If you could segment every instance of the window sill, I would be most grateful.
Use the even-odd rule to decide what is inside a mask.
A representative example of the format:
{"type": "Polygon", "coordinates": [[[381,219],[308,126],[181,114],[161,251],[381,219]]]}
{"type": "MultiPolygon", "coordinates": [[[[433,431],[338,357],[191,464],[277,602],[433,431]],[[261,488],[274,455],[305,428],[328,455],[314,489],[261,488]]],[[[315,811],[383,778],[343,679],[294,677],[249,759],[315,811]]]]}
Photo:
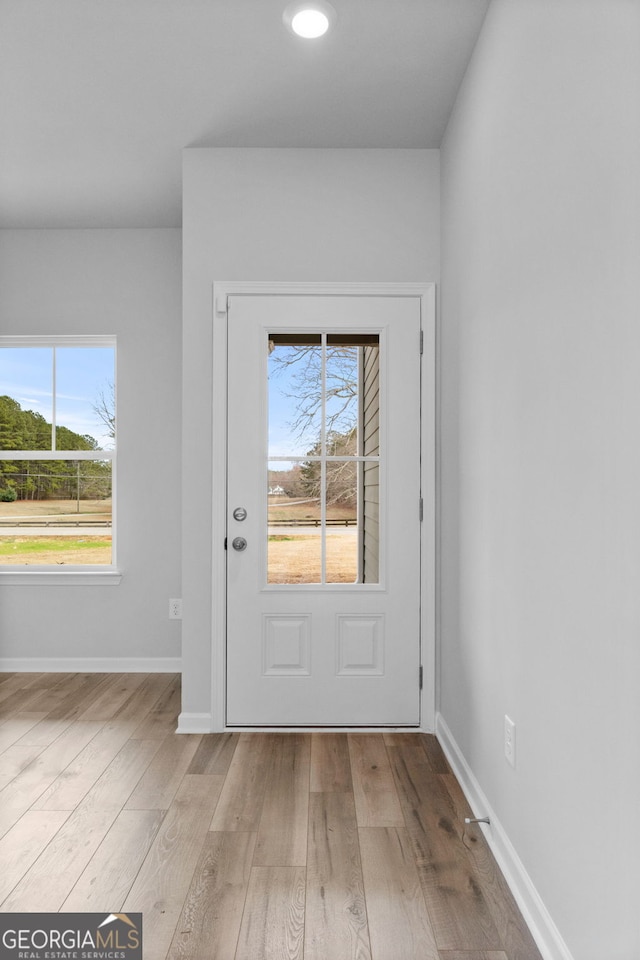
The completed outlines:
{"type": "Polygon", "coordinates": [[[87,569],[68,569],[63,571],[56,569],[45,570],[41,568],[23,569],[13,567],[0,570],[0,586],[27,585],[32,586],[55,585],[63,584],[70,586],[114,586],[120,584],[122,577],[122,572],[115,569],[104,568],[91,570],[87,569]]]}

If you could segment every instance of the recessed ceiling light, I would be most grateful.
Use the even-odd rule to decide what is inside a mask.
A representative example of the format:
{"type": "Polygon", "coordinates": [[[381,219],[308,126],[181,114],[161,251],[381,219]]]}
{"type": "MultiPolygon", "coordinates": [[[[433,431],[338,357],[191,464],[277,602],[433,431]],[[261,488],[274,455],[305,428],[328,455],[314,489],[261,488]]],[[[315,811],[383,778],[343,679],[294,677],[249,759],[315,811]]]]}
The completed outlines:
{"type": "Polygon", "coordinates": [[[332,25],[336,18],[336,10],[324,0],[309,0],[309,2],[296,2],[289,5],[283,13],[283,21],[290,31],[300,37],[307,39],[316,39],[324,35],[332,25]]]}

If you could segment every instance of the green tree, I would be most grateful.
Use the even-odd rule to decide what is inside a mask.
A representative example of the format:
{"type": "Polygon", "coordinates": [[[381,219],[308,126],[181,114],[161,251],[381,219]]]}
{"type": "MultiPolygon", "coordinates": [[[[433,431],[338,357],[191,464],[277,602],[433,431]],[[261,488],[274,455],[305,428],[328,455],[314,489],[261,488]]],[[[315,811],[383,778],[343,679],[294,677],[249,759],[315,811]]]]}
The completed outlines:
{"type": "MultiPolygon", "coordinates": [[[[15,490],[18,499],[82,498],[96,498],[111,495],[111,471],[110,464],[98,460],[73,462],[62,460],[22,460],[0,461],[0,488],[15,490]]],[[[0,396],[0,450],[51,450],[52,427],[40,413],[23,409],[16,400],[7,396],[0,396]]],[[[78,434],[63,426],[56,427],[56,447],[66,450],[97,450],[98,444],[92,436],[78,434]]]]}

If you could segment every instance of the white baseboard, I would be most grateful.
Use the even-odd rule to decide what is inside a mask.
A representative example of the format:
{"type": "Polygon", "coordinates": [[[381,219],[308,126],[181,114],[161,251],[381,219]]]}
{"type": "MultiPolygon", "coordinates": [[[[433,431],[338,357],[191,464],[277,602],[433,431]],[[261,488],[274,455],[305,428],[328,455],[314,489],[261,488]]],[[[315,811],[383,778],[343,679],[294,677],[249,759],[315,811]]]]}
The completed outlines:
{"type": "Polygon", "coordinates": [[[178,726],[176,732],[178,734],[207,734],[213,732],[213,719],[211,713],[180,713],[178,720],[178,726]]]}
{"type": "Polygon", "coordinates": [[[436,735],[446,755],[475,816],[488,816],[491,822],[490,828],[484,831],[485,837],[502,873],[535,940],[544,960],[573,960],[571,953],[546,908],[518,855],[497,817],[442,716],[438,713],[436,717],[436,735]]]}
{"type": "Polygon", "coordinates": [[[0,672],[85,673],[97,672],[102,673],[181,673],[182,667],[181,658],[144,657],[56,658],[0,658],[0,672]]]}

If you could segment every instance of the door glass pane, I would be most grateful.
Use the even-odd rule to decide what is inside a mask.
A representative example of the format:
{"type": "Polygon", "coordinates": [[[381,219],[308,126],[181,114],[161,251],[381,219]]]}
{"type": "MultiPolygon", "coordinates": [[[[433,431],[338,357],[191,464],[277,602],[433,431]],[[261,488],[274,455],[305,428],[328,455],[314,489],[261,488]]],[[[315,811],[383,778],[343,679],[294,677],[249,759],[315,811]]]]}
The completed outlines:
{"type": "Polygon", "coordinates": [[[322,347],[320,334],[299,336],[293,335],[271,334],[269,338],[268,379],[269,458],[285,456],[295,457],[306,454],[319,445],[321,437],[322,403],[322,347]]]}
{"type": "Polygon", "coordinates": [[[359,581],[358,542],[358,483],[361,464],[356,461],[329,461],[326,467],[326,583],[355,583],[359,581]]]}
{"type": "Polygon", "coordinates": [[[326,395],[325,402],[325,422],[327,451],[327,455],[358,455],[359,359],[360,347],[350,344],[332,344],[329,336],[326,351],[325,384],[326,395]]]}
{"type": "Polygon", "coordinates": [[[269,334],[268,385],[269,450],[267,505],[268,522],[267,583],[379,583],[379,458],[380,454],[379,413],[380,383],[379,342],[378,334],[269,334]]]}
{"type": "Polygon", "coordinates": [[[267,558],[267,582],[271,584],[322,583],[322,537],[320,497],[313,478],[304,475],[309,465],[304,463],[276,461],[269,463],[267,499],[268,525],[267,558]]]}

